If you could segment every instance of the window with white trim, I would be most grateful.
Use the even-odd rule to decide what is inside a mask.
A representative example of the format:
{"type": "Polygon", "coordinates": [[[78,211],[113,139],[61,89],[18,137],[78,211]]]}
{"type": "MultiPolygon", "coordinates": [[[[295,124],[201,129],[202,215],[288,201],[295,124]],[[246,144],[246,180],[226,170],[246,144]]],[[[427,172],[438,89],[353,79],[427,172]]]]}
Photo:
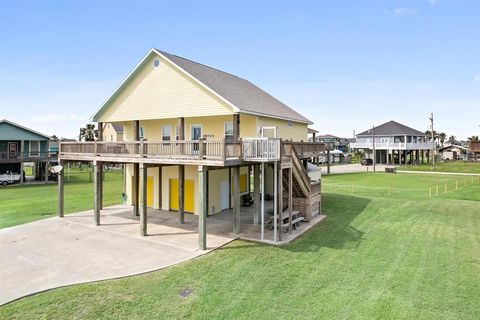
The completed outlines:
{"type": "Polygon", "coordinates": [[[139,139],[143,139],[145,136],[144,127],[140,127],[139,130],[139,139]]]}
{"type": "Polygon", "coordinates": [[[162,141],[170,141],[171,139],[171,125],[166,125],[162,126],[162,141]]]}
{"type": "Polygon", "coordinates": [[[233,122],[225,122],[224,125],[224,136],[226,139],[226,141],[233,141],[234,137],[233,126],[233,122]]]}
{"type": "Polygon", "coordinates": [[[40,141],[30,141],[30,146],[29,155],[32,157],[38,157],[40,154],[40,141]]]}

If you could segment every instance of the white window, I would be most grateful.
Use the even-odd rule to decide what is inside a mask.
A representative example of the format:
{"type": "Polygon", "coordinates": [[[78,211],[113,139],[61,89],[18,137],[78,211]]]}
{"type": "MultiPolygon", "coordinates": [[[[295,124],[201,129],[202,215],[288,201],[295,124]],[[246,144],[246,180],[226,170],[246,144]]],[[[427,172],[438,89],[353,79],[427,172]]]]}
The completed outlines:
{"type": "Polygon", "coordinates": [[[289,121],[287,123],[288,128],[289,127],[293,127],[293,122],[289,121]]]}
{"type": "Polygon", "coordinates": [[[40,141],[30,141],[30,151],[29,153],[31,157],[38,157],[40,154],[40,141]]]}
{"type": "Polygon", "coordinates": [[[162,126],[162,141],[170,141],[171,139],[171,125],[166,125],[162,126]]]}
{"type": "Polygon", "coordinates": [[[389,138],[381,138],[381,143],[388,143],[389,142],[389,138]]]}
{"type": "Polygon", "coordinates": [[[234,134],[233,133],[233,122],[225,122],[224,125],[224,135],[227,141],[233,141],[234,134]]]}
{"type": "Polygon", "coordinates": [[[176,139],[178,142],[179,138],[179,125],[175,125],[175,133],[176,139]]]}
{"type": "Polygon", "coordinates": [[[142,139],[145,137],[144,127],[140,127],[139,130],[139,138],[142,139]]]}

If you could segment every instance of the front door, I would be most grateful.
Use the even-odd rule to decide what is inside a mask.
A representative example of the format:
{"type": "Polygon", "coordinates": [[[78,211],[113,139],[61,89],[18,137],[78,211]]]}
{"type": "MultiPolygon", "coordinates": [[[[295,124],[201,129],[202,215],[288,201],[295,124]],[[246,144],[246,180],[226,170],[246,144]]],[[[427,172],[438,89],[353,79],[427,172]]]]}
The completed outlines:
{"type": "Polygon", "coordinates": [[[229,201],[230,193],[228,181],[225,181],[220,183],[220,187],[221,201],[220,206],[221,206],[220,210],[228,209],[229,207],[229,201]]]}
{"type": "MultiPolygon", "coordinates": [[[[193,140],[198,141],[202,136],[202,127],[199,125],[192,125],[191,128],[191,140],[193,140]]],[[[196,153],[198,152],[199,148],[199,147],[198,143],[194,143],[193,146],[193,152],[196,153]]]]}
{"type": "Polygon", "coordinates": [[[18,158],[18,143],[16,142],[9,142],[8,145],[8,158],[10,159],[14,159],[18,158]]]}

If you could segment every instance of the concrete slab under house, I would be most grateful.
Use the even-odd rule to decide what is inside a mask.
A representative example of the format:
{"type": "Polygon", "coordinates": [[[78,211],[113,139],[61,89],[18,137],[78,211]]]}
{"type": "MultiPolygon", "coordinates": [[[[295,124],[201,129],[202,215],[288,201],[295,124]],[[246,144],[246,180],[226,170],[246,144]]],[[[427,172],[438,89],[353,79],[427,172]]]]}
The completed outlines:
{"type": "MultiPolygon", "coordinates": [[[[321,181],[316,175],[313,181],[307,170],[309,162],[317,163],[319,156],[326,152],[325,143],[308,142],[309,126],[312,122],[275,98],[246,80],[222,71],[155,49],[151,49],[91,119],[98,124],[100,140],[93,142],[61,142],[59,148],[59,159],[63,165],[68,162],[92,162],[94,169],[94,199],[93,224],[102,225],[103,165],[107,163],[125,164],[125,189],[126,205],[132,206],[131,215],[139,217],[140,235],[147,236],[151,233],[149,221],[155,214],[159,220],[167,212],[174,212],[179,225],[194,223],[188,217],[193,214],[198,234],[198,247],[203,250],[207,248],[207,225],[216,221],[228,222],[231,233],[237,237],[278,244],[290,241],[323,218],[321,214],[321,181]],[[103,142],[105,128],[110,126],[122,127],[123,137],[103,142]]],[[[58,175],[58,214],[62,218],[64,204],[63,171],[58,175]]]]}

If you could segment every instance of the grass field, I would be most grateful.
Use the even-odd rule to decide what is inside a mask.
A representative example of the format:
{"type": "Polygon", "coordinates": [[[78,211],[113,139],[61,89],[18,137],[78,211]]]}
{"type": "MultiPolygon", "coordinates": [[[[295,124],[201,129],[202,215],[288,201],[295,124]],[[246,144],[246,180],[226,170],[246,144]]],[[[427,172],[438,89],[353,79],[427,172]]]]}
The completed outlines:
{"type": "MultiPolygon", "coordinates": [[[[25,186],[15,185],[4,187],[0,187],[0,228],[8,227],[52,216],[56,214],[57,206],[57,186],[55,182],[48,184],[26,185],[25,186]]],[[[91,209],[93,208],[93,183],[91,182],[91,168],[85,167],[83,171],[76,168],[71,169],[65,176],[65,213],[71,213],[91,209]]],[[[104,205],[106,206],[120,203],[123,189],[121,170],[111,170],[105,172],[104,205]]]]}
{"type": "Polygon", "coordinates": [[[427,164],[412,166],[400,166],[398,170],[419,171],[426,171],[445,172],[468,173],[473,173],[480,174],[480,163],[460,161],[452,161],[448,162],[436,162],[434,171],[431,164],[427,164]]]}
{"type": "Polygon", "coordinates": [[[91,319],[168,319],[190,318],[203,319],[462,319],[478,319],[478,307],[480,300],[480,202],[471,200],[479,200],[480,183],[473,183],[431,198],[414,196],[410,193],[394,193],[390,195],[366,191],[351,194],[349,189],[332,186],[347,185],[411,187],[424,188],[446,182],[442,176],[367,174],[362,173],[325,177],[324,210],[328,216],[324,222],[288,246],[274,247],[241,241],[237,241],[207,255],[165,270],[122,279],[67,287],[25,298],[0,308],[0,318],[91,319]],[[192,294],[184,299],[178,294],[184,288],[192,288],[192,294]]]}

